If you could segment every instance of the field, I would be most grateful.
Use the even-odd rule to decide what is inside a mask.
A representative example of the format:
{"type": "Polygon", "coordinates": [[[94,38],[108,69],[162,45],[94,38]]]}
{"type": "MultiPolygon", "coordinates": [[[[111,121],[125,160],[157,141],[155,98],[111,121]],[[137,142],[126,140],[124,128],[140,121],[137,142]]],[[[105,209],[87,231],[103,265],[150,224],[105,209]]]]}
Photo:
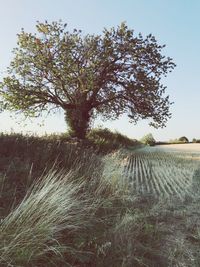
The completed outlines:
{"type": "Polygon", "coordinates": [[[133,151],[129,150],[114,154],[112,159],[113,165],[106,158],[106,161],[109,166],[106,170],[106,174],[108,175],[108,179],[113,180],[117,187],[123,188],[123,191],[135,198],[140,198],[138,205],[139,209],[145,210],[154,221],[155,224],[161,232],[156,233],[162,241],[162,245],[165,250],[165,255],[168,258],[160,265],[154,262],[155,265],[149,264],[143,266],[200,266],[200,252],[198,248],[200,244],[200,227],[199,218],[200,214],[199,210],[200,190],[200,145],[186,145],[168,145],[151,147],[147,146],[133,151]],[[116,179],[117,175],[120,179],[116,179]]]}
{"type": "Polygon", "coordinates": [[[94,266],[101,267],[107,266],[116,267],[135,267],[145,266],[154,267],[161,266],[172,267],[187,266],[196,267],[200,266],[200,224],[199,220],[200,182],[200,163],[199,159],[200,151],[187,149],[195,145],[184,145],[184,150],[176,148],[180,146],[143,147],[117,134],[112,134],[103,130],[94,132],[92,142],[96,140],[95,144],[88,142],[81,144],[70,143],[68,139],[59,137],[51,137],[39,138],[16,135],[12,136],[1,135],[0,186],[0,201],[1,205],[0,214],[0,239],[4,241],[0,243],[0,266],[27,267],[73,266],[80,267],[94,266]]]}
{"type": "Polygon", "coordinates": [[[164,145],[160,145],[153,147],[151,147],[151,151],[159,150],[167,152],[177,152],[181,153],[182,152],[186,153],[186,152],[194,154],[195,153],[199,154],[200,157],[200,144],[198,143],[189,143],[187,144],[176,144],[164,145]]]}
{"type": "MultiPolygon", "coordinates": [[[[198,176],[200,165],[199,158],[200,160],[200,145],[176,145],[148,147],[148,146],[138,149],[133,152],[122,153],[117,155],[114,161],[115,161],[114,169],[118,169],[118,175],[120,175],[120,184],[128,188],[134,194],[151,195],[160,198],[169,198],[176,197],[183,200],[186,197],[195,197],[195,186],[196,176],[198,176]]],[[[108,168],[107,171],[109,173],[108,168]]]]}
{"type": "Polygon", "coordinates": [[[146,147],[128,155],[123,162],[124,165],[122,175],[124,181],[136,192],[143,194],[152,194],[153,196],[167,198],[176,197],[183,199],[187,196],[195,196],[194,187],[194,181],[200,167],[199,161],[200,157],[200,145],[191,144],[189,145],[172,145],[166,146],[146,147]]]}
{"type": "Polygon", "coordinates": [[[170,198],[176,196],[183,199],[187,195],[193,195],[192,184],[193,186],[193,179],[194,173],[197,168],[197,164],[195,162],[181,158],[181,156],[175,156],[171,154],[159,152],[147,152],[145,153],[136,153],[131,155],[127,158],[127,162],[124,167],[123,174],[124,179],[127,181],[132,189],[143,194],[151,194],[154,196],[159,197],[170,198]]]}

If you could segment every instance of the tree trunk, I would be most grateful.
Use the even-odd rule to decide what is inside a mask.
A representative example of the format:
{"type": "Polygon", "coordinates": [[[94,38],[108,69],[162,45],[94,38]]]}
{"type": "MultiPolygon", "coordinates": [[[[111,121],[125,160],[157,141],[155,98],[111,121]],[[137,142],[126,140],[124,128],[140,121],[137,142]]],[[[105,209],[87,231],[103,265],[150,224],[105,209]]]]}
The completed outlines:
{"type": "Polygon", "coordinates": [[[67,123],[70,128],[70,133],[72,137],[76,137],[80,139],[85,139],[85,137],[89,127],[90,117],[90,110],[87,109],[81,106],[78,106],[74,109],[69,109],[65,111],[65,119],[67,123]]]}

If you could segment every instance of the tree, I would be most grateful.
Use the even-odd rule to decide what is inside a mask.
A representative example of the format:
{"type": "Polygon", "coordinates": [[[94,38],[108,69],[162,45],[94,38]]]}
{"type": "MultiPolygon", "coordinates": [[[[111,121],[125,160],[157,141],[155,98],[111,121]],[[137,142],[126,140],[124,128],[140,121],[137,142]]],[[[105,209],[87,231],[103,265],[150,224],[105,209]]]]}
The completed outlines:
{"type": "Polygon", "coordinates": [[[73,135],[79,138],[84,138],[92,120],[101,115],[103,119],[115,119],[126,112],[131,122],[136,122],[140,119],[153,119],[149,124],[158,127],[164,127],[170,115],[169,109],[170,105],[169,96],[165,96],[166,87],[161,84],[161,77],[172,71],[175,66],[171,58],[160,55],[164,46],[158,45],[156,39],[151,34],[144,38],[141,34],[134,36],[134,31],[129,29],[124,22],[116,28],[104,29],[102,35],[83,35],[81,31],[74,29],[71,33],[67,31],[67,25],[60,22],[46,23],[37,23],[37,34],[26,33],[23,29],[18,35],[17,47],[13,50],[14,56],[8,69],[8,75],[3,80],[0,87],[0,93],[4,102],[4,108],[13,111],[23,112],[26,117],[36,117],[41,115],[44,111],[48,113],[59,108],[64,109],[65,117],[73,135]]]}
{"type": "Polygon", "coordinates": [[[152,134],[150,133],[146,135],[141,139],[141,142],[147,145],[154,146],[156,142],[152,134]]]}
{"type": "Polygon", "coordinates": [[[184,143],[188,143],[189,141],[187,137],[183,136],[179,138],[179,141],[184,143]]]}

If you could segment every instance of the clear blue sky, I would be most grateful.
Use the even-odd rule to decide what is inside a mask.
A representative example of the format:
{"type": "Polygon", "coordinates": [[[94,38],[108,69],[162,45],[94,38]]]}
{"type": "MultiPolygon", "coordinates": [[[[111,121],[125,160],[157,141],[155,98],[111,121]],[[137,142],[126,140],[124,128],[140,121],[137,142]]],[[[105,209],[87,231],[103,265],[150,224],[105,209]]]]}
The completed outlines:
{"type": "MultiPolygon", "coordinates": [[[[49,21],[62,19],[63,21],[68,23],[69,28],[77,28],[83,30],[84,33],[100,33],[104,27],[110,27],[119,25],[122,21],[126,21],[129,27],[135,30],[136,34],[140,32],[144,35],[151,33],[154,35],[160,44],[166,44],[166,49],[162,52],[167,56],[172,57],[177,65],[176,69],[162,81],[167,87],[166,91],[169,95],[174,104],[171,109],[172,117],[169,121],[166,128],[157,130],[148,126],[148,122],[142,121],[135,125],[129,123],[126,116],[117,121],[104,123],[97,121],[94,125],[103,125],[109,128],[117,130],[133,138],[140,138],[147,133],[151,132],[157,140],[167,140],[179,137],[184,135],[191,139],[194,137],[200,138],[200,126],[199,122],[200,114],[200,90],[199,86],[200,74],[200,32],[199,28],[200,24],[200,1],[196,0],[123,0],[33,0],[0,0],[1,7],[0,26],[1,43],[0,48],[0,80],[1,80],[12,56],[11,51],[16,45],[16,34],[19,33],[22,27],[28,32],[34,32],[36,21],[49,21]]],[[[66,125],[64,121],[62,113],[47,119],[44,127],[38,127],[36,120],[26,126],[27,127],[16,124],[14,119],[10,119],[9,115],[6,111],[0,114],[0,131],[9,131],[12,127],[16,132],[21,130],[37,132],[62,132],[66,131],[66,125]]]]}

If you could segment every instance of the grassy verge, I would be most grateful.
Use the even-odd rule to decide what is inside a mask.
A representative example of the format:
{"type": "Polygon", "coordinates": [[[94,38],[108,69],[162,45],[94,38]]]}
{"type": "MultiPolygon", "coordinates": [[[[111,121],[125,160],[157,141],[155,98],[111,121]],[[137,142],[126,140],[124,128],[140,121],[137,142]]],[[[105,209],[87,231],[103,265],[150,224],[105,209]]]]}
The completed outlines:
{"type": "Polygon", "coordinates": [[[54,171],[42,177],[34,182],[19,205],[8,214],[2,221],[0,227],[0,237],[3,241],[0,246],[0,261],[3,266],[96,266],[134,266],[138,266],[150,260],[152,253],[155,248],[152,244],[157,241],[157,231],[153,224],[148,222],[148,216],[136,207],[139,204],[122,194],[103,178],[95,180],[93,176],[93,183],[82,182],[82,179],[78,179],[77,174],[71,172],[67,174],[59,173],[54,171]]]}
{"type": "MultiPolygon", "coordinates": [[[[1,204],[0,215],[1,219],[0,228],[0,266],[31,267],[71,266],[84,267],[91,266],[98,267],[167,266],[199,266],[200,225],[198,221],[199,215],[199,200],[177,201],[163,202],[152,197],[146,196],[133,195],[120,181],[121,170],[117,169],[114,160],[119,161],[125,160],[125,154],[115,153],[120,143],[115,144],[114,138],[104,138],[112,143],[105,149],[105,142],[94,132],[88,140],[80,143],[75,140],[66,140],[66,137],[26,137],[19,135],[1,136],[0,183],[0,198],[1,204]],[[103,156],[106,152],[112,151],[111,155],[103,156]]],[[[133,148],[133,143],[123,139],[120,146],[133,148]]],[[[196,172],[196,183],[199,183],[199,172],[196,172]]],[[[108,133],[104,134],[108,137],[108,133]]]]}

